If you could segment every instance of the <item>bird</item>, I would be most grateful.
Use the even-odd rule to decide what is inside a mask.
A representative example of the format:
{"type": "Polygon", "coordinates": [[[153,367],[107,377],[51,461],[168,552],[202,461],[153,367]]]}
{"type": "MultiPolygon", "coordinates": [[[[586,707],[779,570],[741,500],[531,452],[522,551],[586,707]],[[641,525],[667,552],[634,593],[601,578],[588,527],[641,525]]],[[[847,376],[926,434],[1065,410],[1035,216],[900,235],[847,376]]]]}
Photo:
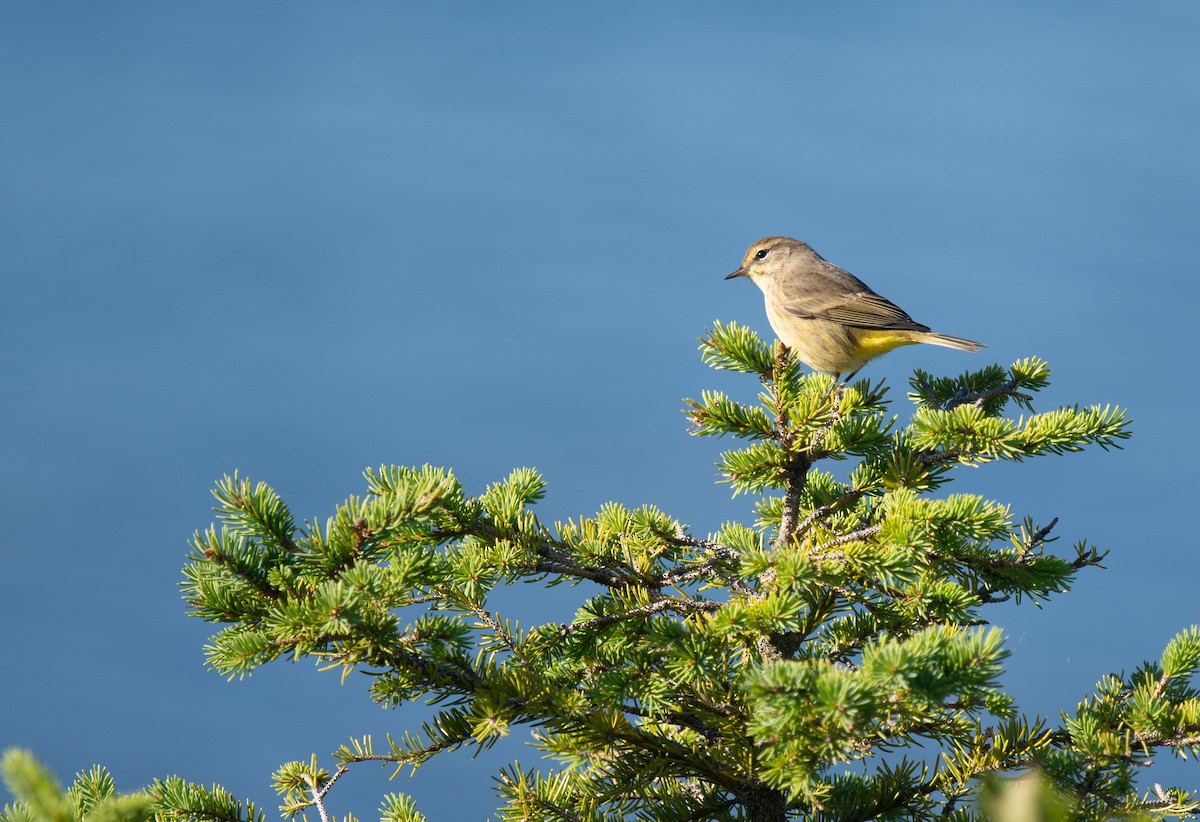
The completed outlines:
{"type": "Polygon", "coordinates": [[[869,361],[900,346],[925,343],[973,352],[986,345],[980,342],[933,332],[929,327],[913,320],[908,313],[877,293],[851,273],[825,260],[807,243],[785,236],[768,236],[750,245],[739,268],[726,276],[726,280],[746,276],[763,291],[768,321],[780,340],[802,362],[817,371],[834,376],[836,385],[841,382],[841,375],[848,374],[847,383],[869,361]]]}

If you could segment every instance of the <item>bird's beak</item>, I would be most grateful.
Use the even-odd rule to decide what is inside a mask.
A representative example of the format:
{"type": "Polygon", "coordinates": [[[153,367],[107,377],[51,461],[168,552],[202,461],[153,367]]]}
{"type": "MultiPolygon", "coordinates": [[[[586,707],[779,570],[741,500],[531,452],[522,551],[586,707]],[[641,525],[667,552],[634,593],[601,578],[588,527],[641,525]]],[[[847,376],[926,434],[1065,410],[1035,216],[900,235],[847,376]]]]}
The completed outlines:
{"type": "Polygon", "coordinates": [[[743,266],[735,271],[727,275],[724,279],[726,280],[738,277],[748,276],[747,267],[743,266]]]}

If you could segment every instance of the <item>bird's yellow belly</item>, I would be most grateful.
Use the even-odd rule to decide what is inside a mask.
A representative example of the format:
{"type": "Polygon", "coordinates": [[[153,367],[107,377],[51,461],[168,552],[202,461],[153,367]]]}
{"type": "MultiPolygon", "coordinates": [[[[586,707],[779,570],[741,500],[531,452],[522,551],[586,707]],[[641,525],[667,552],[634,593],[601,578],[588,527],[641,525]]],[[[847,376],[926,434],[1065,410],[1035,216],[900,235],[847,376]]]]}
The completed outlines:
{"type": "Polygon", "coordinates": [[[915,343],[912,332],[893,330],[877,330],[854,328],[831,322],[776,315],[768,309],[768,318],[776,334],[783,343],[789,347],[802,362],[819,371],[831,374],[847,374],[858,370],[869,361],[898,347],[915,343]]]}

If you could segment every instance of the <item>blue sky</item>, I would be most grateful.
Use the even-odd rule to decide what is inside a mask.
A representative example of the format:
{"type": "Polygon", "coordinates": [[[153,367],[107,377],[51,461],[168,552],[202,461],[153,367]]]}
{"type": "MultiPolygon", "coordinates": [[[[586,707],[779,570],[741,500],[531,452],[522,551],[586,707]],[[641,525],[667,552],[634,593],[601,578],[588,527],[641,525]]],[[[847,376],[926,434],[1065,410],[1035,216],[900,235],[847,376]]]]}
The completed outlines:
{"type": "MultiPolygon", "coordinates": [[[[211,483],[233,469],[277,488],[301,520],[324,516],[362,485],[363,467],[389,463],[450,465],[474,493],[519,465],[537,466],[550,480],[545,519],[594,513],[606,500],[656,504],[703,534],[730,519],[750,520],[751,502],[713,484],[718,444],[688,437],[681,400],[706,388],[753,389],[699,364],[695,339],[716,319],[748,323],[769,335],[758,291],[745,281],[723,282],[751,241],[770,233],[798,236],[939,331],[988,342],[978,355],[920,346],[893,352],[865,372],[891,382],[898,413],[912,368],[945,373],[1036,355],[1049,359],[1056,379],[1036,405],[1119,403],[1135,420],[1128,448],[960,472],[953,489],[1011,503],[1015,517],[1059,518],[1060,548],[1084,537],[1111,551],[1107,570],[1083,574],[1074,593],[1039,609],[999,607],[993,617],[1009,634],[1011,686],[1024,709],[1051,715],[1074,706],[1104,672],[1130,669],[1196,621],[1197,538],[1190,522],[1197,443],[1194,343],[1200,190],[1200,7],[1193,3],[825,4],[539,4],[19,3],[0,5],[0,385],[0,557],[0,612],[9,628],[0,747],[28,746],[64,777],[97,761],[111,766],[123,790],[173,772],[275,806],[268,778],[282,761],[327,754],[351,736],[397,732],[418,722],[419,709],[387,713],[368,702],[365,681],[283,664],[230,684],[202,667],[208,626],[187,617],[177,589],[189,535],[211,522],[211,483]]],[[[411,782],[360,768],[334,790],[334,810],[372,819],[383,789],[409,790],[432,819],[482,819],[494,805],[488,774],[506,755],[432,763],[411,782]]],[[[510,605],[523,619],[564,618],[572,592],[521,589],[510,605]]],[[[1195,768],[1172,766],[1154,778],[1200,786],[1195,768]]]]}

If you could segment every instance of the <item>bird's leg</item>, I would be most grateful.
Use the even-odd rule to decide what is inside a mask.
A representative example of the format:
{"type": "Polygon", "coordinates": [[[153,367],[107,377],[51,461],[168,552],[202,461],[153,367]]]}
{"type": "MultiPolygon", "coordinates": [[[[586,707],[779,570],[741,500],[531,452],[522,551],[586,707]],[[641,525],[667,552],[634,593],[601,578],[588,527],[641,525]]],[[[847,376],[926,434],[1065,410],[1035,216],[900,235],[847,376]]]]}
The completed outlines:
{"type": "Polygon", "coordinates": [[[861,367],[851,372],[843,381],[840,374],[834,374],[834,380],[832,410],[834,417],[837,417],[839,410],[839,401],[843,392],[861,369],[861,367]]]}
{"type": "Polygon", "coordinates": [[[831,407],[832,419],[836,421],[839,411],[839,402],[843,386],[840,373],[834,373],[831,391],[831,407]]]}

